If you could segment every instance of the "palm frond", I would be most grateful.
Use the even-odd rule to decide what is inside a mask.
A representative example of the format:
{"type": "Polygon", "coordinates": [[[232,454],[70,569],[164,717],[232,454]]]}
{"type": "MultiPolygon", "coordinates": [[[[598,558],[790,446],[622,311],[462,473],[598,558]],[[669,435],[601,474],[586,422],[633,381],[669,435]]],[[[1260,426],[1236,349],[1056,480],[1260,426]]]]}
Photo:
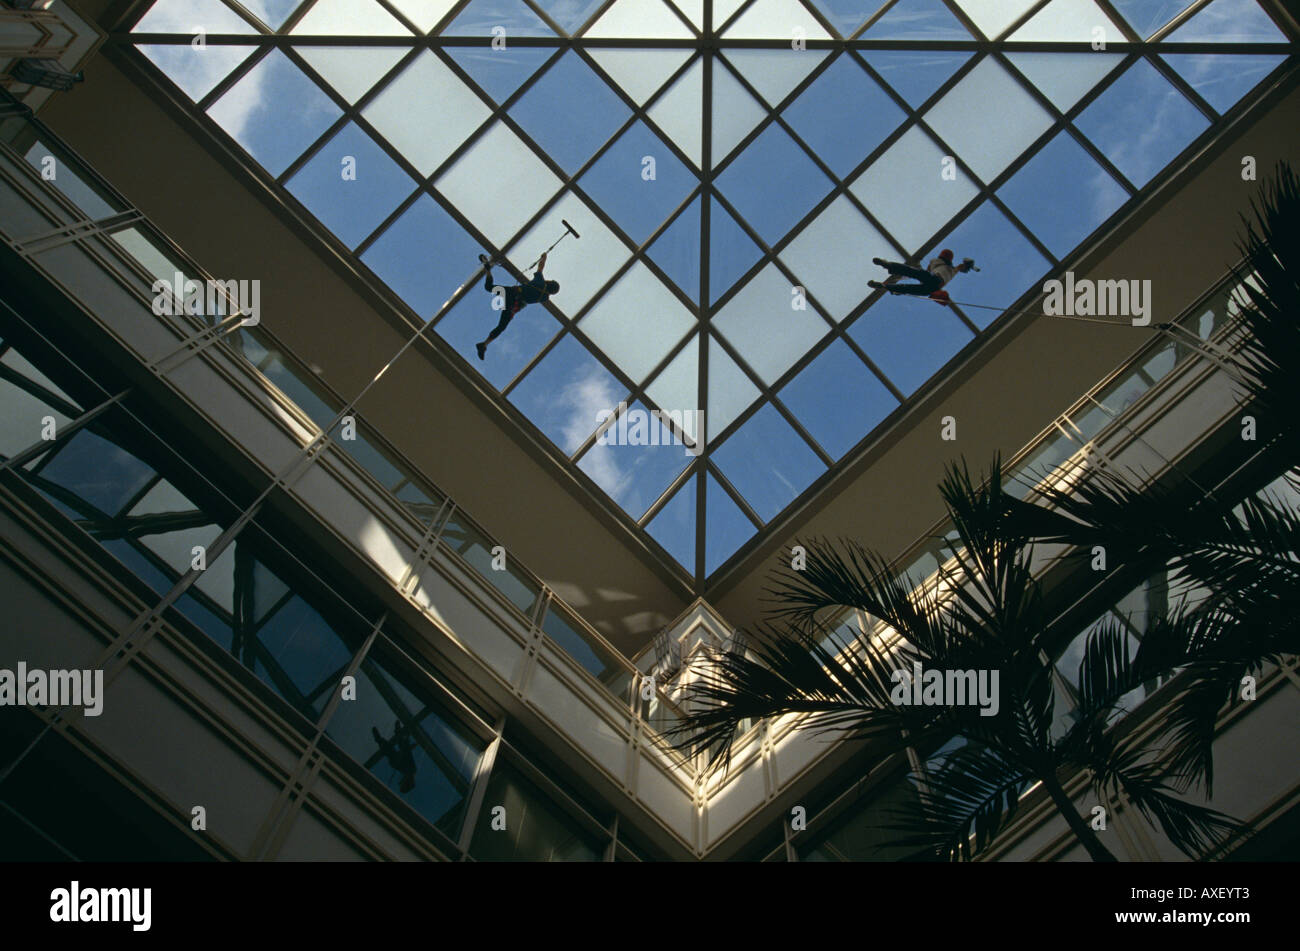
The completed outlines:
{"type": "Polygon", "coordinates": [[[910,858],[935,857],[949,861],[969,860],[986,848],[1015,814],[1020,794],[1030,780],[1018,766],[1005,760],[991,748],[969,745],[952,753],[938,770],[910,779],[918,786],[916,799],[886,811],[884,828],[906,833],[886,842],[886,846],[915,849],[910,858]]]}

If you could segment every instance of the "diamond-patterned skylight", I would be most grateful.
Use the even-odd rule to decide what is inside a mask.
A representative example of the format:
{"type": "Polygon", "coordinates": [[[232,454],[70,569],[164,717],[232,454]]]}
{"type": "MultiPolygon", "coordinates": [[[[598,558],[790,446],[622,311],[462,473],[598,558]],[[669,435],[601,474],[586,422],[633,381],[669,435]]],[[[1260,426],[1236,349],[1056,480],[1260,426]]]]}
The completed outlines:
{"type": "Polygon", "coordinates": [[[882,296],[868,288],[873,256],[924,263],[942,246],[977,259],[982,269],[949,285],[956,302],[1005,308],[1064,262],[1285,60],[1289,41],[1255,0],[362,0],[157,0],[125,38],[189,99],[211,133],[234,140],[265,180],[292,199],[532,424],[702,588],[708,577],[865,441],[876,427],[997,316],[998,311],[882,296]],[[478,361],[474,348],[499,318],[474,269],[481,249],[524,267],[563,232],[562,218],[581,232],[555,250],[546,272],[563,286],[547,306],[528,306],[478,361]],[[675,413],[693,446],[685,447],[649,411],[675,413]]]}

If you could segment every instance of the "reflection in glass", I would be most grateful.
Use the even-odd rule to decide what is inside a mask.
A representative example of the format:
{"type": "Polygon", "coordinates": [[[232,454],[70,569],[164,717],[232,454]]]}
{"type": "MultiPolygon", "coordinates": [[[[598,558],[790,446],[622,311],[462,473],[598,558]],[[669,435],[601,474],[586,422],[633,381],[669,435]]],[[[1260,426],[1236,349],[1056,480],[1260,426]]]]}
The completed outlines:
{"type": "Polygon", "coordinates": [[[498,760],[493,769],[474,832],[469,854],[479,861],[597,861],[601,858],[601,846],[598,840],[569,818],[567,811],[551,800],[512,766],[498,760]]]}

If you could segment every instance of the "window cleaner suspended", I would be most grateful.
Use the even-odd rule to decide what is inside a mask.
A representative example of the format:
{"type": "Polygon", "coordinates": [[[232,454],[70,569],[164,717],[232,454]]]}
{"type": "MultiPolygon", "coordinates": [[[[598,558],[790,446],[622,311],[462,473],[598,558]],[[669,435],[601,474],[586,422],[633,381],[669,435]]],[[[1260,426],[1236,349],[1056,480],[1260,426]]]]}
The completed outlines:
{"type": "Polygon", "coordinates": [[[485,270],[484,289],[496,299],[502,299],[501,318],[486,339],[476,344],[475,348],[479,359],[484,360],[487,346],[506,329],[517,313],[526,305],[543,303],[560,290],[559,282],[545,279],[544,270],[548,255],[563,239],[571,234],[576,238],[580,238],[579,234],[567,220],[560,219],[566,230],[527,270],[535,269],[533,277],[525,283],[508,286],[495,285],[491,269],[493,261],[481,253],[478,258],[485,270]]]}
{"type": "Polygon", "coordinates": [[[893,294],[916,296],[927,296],[941,303],[946,303],[949,299],[947,292],[942,289],[956,274],[979,270],[972,258],[965,258],[960,265],[953,265],[954,253],[948,249],[942,249],[938,256],[930,261],[926,270],[897,262],[890,262],[880,258],[873,258],[873,263],[887,269],[891,275],[885,282],[869,281],[869,286],[878,289],[882,288],[893,294]],[[894,283],[903,277],[913,278],[916,284],[900,284],[894,283]]]}

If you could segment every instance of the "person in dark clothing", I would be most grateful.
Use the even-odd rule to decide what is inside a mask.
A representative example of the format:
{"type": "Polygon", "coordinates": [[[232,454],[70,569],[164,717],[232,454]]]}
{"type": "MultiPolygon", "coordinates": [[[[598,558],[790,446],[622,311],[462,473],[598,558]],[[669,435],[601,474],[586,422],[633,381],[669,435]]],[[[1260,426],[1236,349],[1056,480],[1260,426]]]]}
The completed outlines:
{"type": "Polygon", "coordinates": [[[944,248],[938,256],[930,261],[927,270],[874,257],[873,263],[886,268],[892,277],[885,282],[868,281],[870,287],[888,289],[891,293],[917,296],[929,296],[942,302],[947,301],[947,294],[941,289],[958,273],[965,273],[975,268],[973,259],[967,258],[959,265],[953,266],[953,251],[944,248]],[[899,277],[908,277],[918,282],[914,284],[894,284],[899,277]]]}
{"type": "MultiPolygon", "coordinates": [[[[546,254],[542,254],[532,279],[525,284],[503,287],[504,295],[504,305],[499,322],[485,340],[476,344],[476,351],[480,360],[484,359],[487,345],[502,333],[520,310],[528,304],[542,303],[559,290],[559,282],[544,279],[543,271],[546,261],[546,254]]],[[[484,254],[478,257],[486,269],[484,289],[495,296],[497,286],[493,280],[489,259],[484,254]]]]}
{"type": "Polygon", "coordinates": [[[395,721],[392,739],[386,738],[372,725],[372,737],[387,761],[399,774],[401,778],[399,788],[400,792],[409,792],[415,787],[416,765],[413,754],[413,745],[409,735],[403,728],[400,719],[395,721]]]}

